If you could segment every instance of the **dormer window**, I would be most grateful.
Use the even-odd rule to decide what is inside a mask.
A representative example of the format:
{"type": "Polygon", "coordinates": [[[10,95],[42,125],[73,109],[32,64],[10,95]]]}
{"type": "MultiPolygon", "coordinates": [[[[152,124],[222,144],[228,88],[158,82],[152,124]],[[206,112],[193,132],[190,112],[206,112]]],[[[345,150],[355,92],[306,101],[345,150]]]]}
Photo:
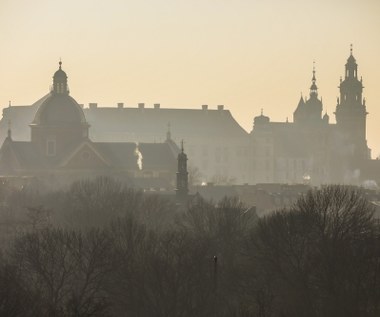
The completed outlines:
{"type": "Polygon", "coordinates": [[[56,139],[54,138],[48,138],[46,142],[46,155],[49,156],[55,156],[56,154],[56,139]]]}

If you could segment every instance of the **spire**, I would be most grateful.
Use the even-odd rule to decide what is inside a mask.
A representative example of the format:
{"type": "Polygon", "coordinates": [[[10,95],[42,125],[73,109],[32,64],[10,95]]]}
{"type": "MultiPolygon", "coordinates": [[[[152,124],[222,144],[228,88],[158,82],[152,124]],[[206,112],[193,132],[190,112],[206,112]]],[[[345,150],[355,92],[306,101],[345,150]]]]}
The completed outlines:
{"type": "Polygon", "coordinates": [[[318,89],[316,83],[316,79],[315,72],[316,74],[315,67],[315,61],[313,61],[313,69],[312,84],[310,88],[310,97],[315,96],[319,95],[318,94],[318,89]]]}
{"type": "Polygon", "coordinates": [[[184,152],[184,143],[182,139],[181,144],[181,151],[178,155],[178,161],[177,180],[176,193],[177,197],[179,200],[183,200],[187,198],[188,192],[188,181],[187,160],[187,156],[184,152]]]}
{"type": "Polygon", "coordinates": [[[347,60],[347,62],[345,66],[345,78],[357,78],[357,65],[356,60],[353,55],[353,46],[354,45],[350,44],[350,54],[347,60]]]}

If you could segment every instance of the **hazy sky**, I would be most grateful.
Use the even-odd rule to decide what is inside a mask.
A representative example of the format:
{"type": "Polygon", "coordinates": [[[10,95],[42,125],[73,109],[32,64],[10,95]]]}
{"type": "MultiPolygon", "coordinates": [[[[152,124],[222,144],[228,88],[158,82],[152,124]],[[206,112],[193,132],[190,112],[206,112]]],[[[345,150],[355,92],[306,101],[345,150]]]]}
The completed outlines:
{"type": "Polygon", "coordinates": [[[211,109],[222,103],[247,131],[251,131],[254,116],[259,114],[261,108],[274,121],[291,120],[301,92],[308,95],[313,61],[316,60],[317,82],[324,107],[333,122],[340,75],[344,75],[344,65],[349,54],[349,45],[353,42],[354,52],[365,87],[364,94],[367,100],[368,120],[367,139],[375,157],[380,154],[380,0],[134,0],[68,0],[64,1],[46,0],[0,0],[0,106],[5,107],[10,99],[14,105],[31,104],[48,92],[60,57],[68,75],[71,95],[80,103],[96,102],[100,105],[115,107],[118,101],[134,107],[139,102],[145,102],[147,107],[160,102],[162,107],[177,108],[200,108],[202,104],[208,104],[211,109]]]}

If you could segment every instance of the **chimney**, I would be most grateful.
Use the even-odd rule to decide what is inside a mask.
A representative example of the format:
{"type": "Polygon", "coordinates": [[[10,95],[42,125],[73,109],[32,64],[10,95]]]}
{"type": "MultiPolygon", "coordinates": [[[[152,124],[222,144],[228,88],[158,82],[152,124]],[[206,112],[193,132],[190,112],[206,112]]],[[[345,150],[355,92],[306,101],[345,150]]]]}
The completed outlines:
{"type": "Polygon", "coordinates": [[[224,110],[224,105],[218,105],[217,108],[219,110],[224,110]]]}
{"type": "Polygon", "coordinates": [[[117,108],[122,109],[124,107],[124,103],[117,103],[117,108]]]}
{"type": "Polygon", "coordinates": [[[208,105],[202,105],[202,110],[207,110],[208,109],[208,105]]]}
{"type": "Polygon", "coordinates": [[[144,103],[138,103],[138,108],[140,109],[144,109],[145,105],[144,103]]]}
{"type": "Polygon", "coordinates": [[[97,103],[89,103],[89,108],[92,109],[97,109],[98,105],[97,103]]]}
{"type": "Polygon", "coordinates": [[[159,103],[155,103],[154,105],[154,109],[160,109],[160,104],[159,103]]]}

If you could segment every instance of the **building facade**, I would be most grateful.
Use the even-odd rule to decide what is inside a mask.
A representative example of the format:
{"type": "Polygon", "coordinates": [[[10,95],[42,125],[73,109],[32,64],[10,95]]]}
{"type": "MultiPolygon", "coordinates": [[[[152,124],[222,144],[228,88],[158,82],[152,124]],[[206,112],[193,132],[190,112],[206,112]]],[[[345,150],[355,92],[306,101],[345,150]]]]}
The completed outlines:
{"type": "Polygon", "coordinates": [[[328,113],[323,114],[323,105],[322,100],[318,95],[318,90],[315,70],[313,66],[312,81],[308,98],[301,97],[293,115],[293,122],[271,122],[269,117],[262,114],[254,118],[254,125],[251,134],[252,153],[251,170],[252,183],[304,183],[317,185],[329,183],[339,183],[360,184],[368,175],[364,171],[372,164],[366,138],[366,109],[362,81],[358,79],[358,66],[351,50],[345,66],[345,78],[340,80],[340,98],[338,98],[335,113],[336,123],[330,123],[328,113]]]}
{"type": "MultiPolygon", "coordinates": [[[[114,171],[123,171],[134,178],[148,179],[159,178],[170,170],[175,175],[176,161],[165,154],[177,156],[180,151],[177,145],[184,139],[188,160],[189,186],[209,183],[220,184],[252,184],[263,183],[314,184],[338,183],[359,184],[365,180],[380,181],[380,166],[378,160],[371,160],[366,138],[366,120],[367,114],[362,81],[358,74],[358,66],[351,49],[339,87],[340,96],[337,101],[335,115],[336,123],[331,123],[329,115],[323,112],[323,102],[319,95],[315,68],[313,67],[309,96],[301,96],[293,114],[293,121],[273,122],[263,112],[254,119],[253,130],[249,134],[236,122],[231,113],[220,104],[215,110],[204,105],[199,109],[174,109],[162,108],[159,103],[150,108],[141,102],[137,107],[126,107],[121,102],[115,107],[103,107],[91,102],[87,108],[79,104],[69,96],[66,74],[59,68],[54,77],[52,91],[30,106],[9,106],[3,110],[3,116],[0,122],[0,139],[5,140],[4,146],[11,142],[13,147],[22,147],[21,142],[45,155],[42,159],[37,154],[29,155],[39,163],[45,160],[49,165],[62,155],[72,159],[66,152],[86,148],[94,151],[94,166],[99,165],[99,170],[103,173],[102,161],[112,172],[111,166],[119,166],[114,171]],[[136,163],[136,152],[143,157],[143,172],[136,163]],[[12,121],[12,134],[7,133],[8,121],[12,121]],[[65,125],[58,121],[62,118],[66,118],[65,125]],[[133,162],[130,166],[125,162],[133,162]]],[[[81,164],[77,157],[75,164],[81,164]]]]}
{"type": "Polygon", "coordinates": [[[93,142],[89,136],[90,126],[81,107],[69,93],[66,73],[61,69],[61,62],[53,77],[53,85],[50,93],[39,101],[33,119],[29,125],[31,130],[30,141],[20,141],[13,138],[10,125],[8,128],[7,135],[0,150],[0,173],[2,177],[39,177],[53,186],[63,184],[79,178],[87,178],[97,176],[111,176],[125,180],[132,186],[145,189],[166,190],[175,188],[175,177],[177,156],[180,150],[173,141],[168,139],[161,143],[109,142],[93,142]]]}

